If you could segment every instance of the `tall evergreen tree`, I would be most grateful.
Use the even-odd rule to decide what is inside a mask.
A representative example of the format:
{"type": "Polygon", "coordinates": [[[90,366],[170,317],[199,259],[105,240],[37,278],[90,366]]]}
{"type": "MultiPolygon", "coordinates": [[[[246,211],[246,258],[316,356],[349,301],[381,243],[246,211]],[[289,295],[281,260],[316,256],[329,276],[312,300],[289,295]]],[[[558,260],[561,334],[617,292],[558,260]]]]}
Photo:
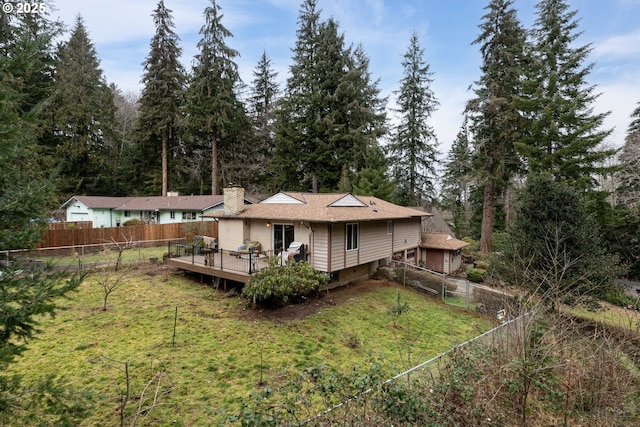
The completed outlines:
{"type": "Polygon", "coordinates": [[[579,35],[576,11],[571,11],[565,0],[541,0],[537,5],[537,18],[532,33],[533,39],[532,54],[526,87],[526,114],[531,123],[527,137],[519,150],[525,159],[530,171],[534,173],[544,172],[553,174],[558,180],[565,180],[580,189],[592,189],[596,183],[594,176],[608,171],[602,164],[603,160],[615,154],[615,150],[600,148],[601,143],[613,131],[600,129],[608,113],[593,114],[593,105],[598,97],[594,86],[589,86],[586,80],[594,64],[585,64],[591,49],[590,45],[576,46],[579,35]]]}
{"type": "Polygon", "coordinates": [[[253,73],[253,79],[250,91],[250,115],[254,131],[254,141],[250,165],[249,169],[252,175],[260,178],[256,181],[263,184],[252,189],[259,192],[272,190],[264,185],[270,181],[267,177],[269,173],[267,167],[272,155],[274,142],[276,105],[281,91],[277,82],[277,73],[273,70],[270,59],[264,51],[253,73]]]}
{"type": "Polygon", "coordinates": [[[469,130],[468,121],[465,117],[463,124],[454,141],[448,154],[443,173],[441,202],[445,208],[452,213],[455,231],[459,235],[469,235],[469,220],[471,207],[470,203],[471,187],[475,176],[472,165],[472,147],[469,138],[469,130]]]}
{"type": "Polygon", "coordinates": [[[211,194],[219,194],[219,151],[224,141],[231,149],[231,144],[238,133],[248,128],[248,123],[243,104],[238,99],[235,92],[236,85],[241,82],[235,58],[239,56],[238,52],[226,45],[225,38],[234,36],[222,23],[223,15],[215,0],[211,0],[211,5],[204,10],[205,23],[200,30],[201,39],[198,44],[200,51],[195,58],[188,94],[187,110],[189,131],[199,140],[209,145],[211,152],[211,194]]]}
{"type": "Polygon", "coordinates": [[[368,185],[373,185],[370,190],[377,194],[380,198],[388,200],[387,189],[393,184],[388,175],[388,163],[384,157],[384,152],[378,141],[388,132],[386,121],[386,98],[382,98],[378,80],[374,81],[369,70],[369,60],[362,45],[357,45],[349,59],[349,68],[340,85],[337,92],[342,110],[341,117],[344,129],[343,144],[345,151],[343,166],[345,166],[355,189],[364,187],[360,182],[364,177],[373,178],[373,174],[377,175],[374,181],[370,180],[368,185]]]}
{"type": "Polygon", "coordinates": [[[384,99],[380,99],[376,81],[372,82],[368,67],[368,60],[361,48],[345,48],[343,35],[339,33],[337,22],[331,19],[322,23],[315,0],[306,0],[301,7],[298,23],[297,38],[292,65],[283,98],[278,106],[273,170],[277,172],[276,185],[290,189],[318,191],[336,191],[343,177],[353,184],[357,181],[359,171],[366,167],[365,162],[370,150],[377,146],[377,138],[385,132],[384,99]]]}
{"type": "Polygon", "coordinates": [[[499,262],[497,270],[506,282],[520,286],[541,297],[544,304],[557,309],[564,303],[574,304],[584,297],[602,297],[610,290],[615,288],[614,280],[622,271],[615,256],[608,253],[604,245],[599,227],[594,217],[588,213],[584,194],[564,182],[557,182],[548,174],[529,176],[517,203],[515,219],[510,227],[509,241],[499,262]]]}
{"type": "Polygon", "coordinates": [[[484,253],[492,251],[492,236],[494,224],[496,197],[502,193],[519,164],[516,152],[516,144],[522,138],[521,131],[523,123],[520,111],[519,98],[522,92],[521,83],[523,74],[522,63],[525,53],[526,35],[517,18],[512,0],[490,0],[480,28],[481,32],[473,44],[479,44],[483,60],[480,80],[476,82],[475,97],[468,102],[466,109],[470,117],[474,139],[474,168],[481,173],[479,185],[483,187],[483,201],[480,249],[484,253]]]}
{"type": "MultiPolygon", "coordinates": [[[[294,104],[292,109],[297,111],[296,117],[299,121],[285,122],[279,121],[279,125],[286,127],[294,126],[293,149],[283,154],[287,156],[293,155],[299,158],[298,168],[291,171],[298,173],[300,181],[314,192],[336,190],[341,174],[343,163],[347,162],[345,155],[348,148],[344,143],[343,136],[342,111],[338,97],[337,89],[345,74],[347,56],[344,46],[344,37],[338,33],[337,24],[333,19],[318,25],[312,56],[313,60],[312,70],[303,70],[310,64],[303,63],[299,69],[303,72],[302,78],[309,72],[310,81],[303,81],[300,86],[294,87],[289,84],[296,78],[288,80],[288,90],[283,101],[294,104]]],[[[296,72],[292,66],[292,74],[296,72]]]]}
{"type": "Polygon", "coordinates": [[[94,45],[90,40],[82,19],[78,16],[69,40],[61,46],[57,55],[54,92],[52,99],[52,116],[53,132],[58,142],[58,146],[55,155],[59,162],[63,186],[61,190],[68,193],[100,193],[105,186],[106,179],[105,172],[106,148],[117,136],[114,131],[115,123],[115,109],[113,95],[107,84],[102,72],[94,45]]]}
{"type": "MultiPolygon", "coordinates": [[[[0,18],[0,98],[0,226],[0,251],[31,248],[37,243],[46,224],[49,210],[54,205],[55,183],[47,177],[38,160],[36,143],[43,132],[43,105],[47,97],[33,94],[30,78],[42,73],[42,53],[47,50],[40,39],[21,23],[10,23],[5,13],[0,18]],[[5,32],[5,24],[11,27],[9,32],[5,32]]],[[[83,402],[78,397],[70,395],[52,378],[43,378],[25,388],[20,377],[11,373],[10,367],[25,350],[29,341],[37,335],[39,322],[43,315],[56,313],[56,300],[79,286],[81,280],[77,278],[62,278],[60,273],[46,269],[34,271],[19,261],[3,257],[0,267],[0,398],[0,425],[75,425],[81,422],[83,415],[83,402]]]]}
{"type": "Polygon", "coordinates": [[[359,171],[352,188],[353,193],[357,195],[372,196],[388,201],[392,201],[395,182],[389,176],[388,172],[389,168],[389,161],[378,147],[371,147],[365,155],[364,163],[367,165],[359,171]]]}
{"type": "Polygon", "coordinates": [[[638,213],[640,212],[640,102],[632,114],[632,120],[628,128],[624,146],[623,146],[619,157],[620,165],[620,169],[617,175],[618,182],[617,197],[621,206],[631,209],[638,213]]]}
{"type": "Polygon", "coordinates": [[[435,197],[435,188],[434,183],[436,175],[437,159],[437,139],[434,128],[428,123],[439,104],[431,88],[433,81],[429,66],[424,60],[424,50],[421,46],[417,34],[414,32],[410,40],[409,46],[402,62],[404,73],[400,88],[395,93],[398,97],[397,101],[398,107],[397,111],[400,115],[400,122],[393,131],[392,142],[389,148],[396,161],[394,165],[396,182],[400,186],[400,190],[396,196],[397,202],[404,205],[421,206],[425,200],[435,197]]]}
{"type": "Polygon", "coordinates": [[[43,129],[35,133],[25,132],[38,140],[38,147],[31,147],[35,150],[31,155],[26,157],[33,168],[41,172],[49,173],[56,167],[58,162],[53,153],[57,143],[51,141],[51,131],[50,120],[39,114],[45,103],[49,101],[53,91],[53,86],[55,66],[55,48],[53,40],[63,34],[63,26],[61,22],[51,20],[48,11],[44,13],[32,14],[0,14],[0,57],[6,58],[5,71],[9,74],[19,96],[17,97],[15,107],[18,114],[38,114],[37,126],[43,129]],[[18,58],[29,58],[28,65],[16,60],[18,58]]]}
{"type": "Polygon", "coordinates": [[[171,10],[165,7],[163,0],[161,0],[154,11],[153,16],[156,31],[150,43],[150,51],[143,65],[145,72],[142,78],[144,86],[140,100],[139,118],[136,129],[136,138],[138,145],[137,162],[137,175],[148,181],[145,192],[158,192],[158,186],[156,180],[158,168],[161,172],[160,190],[163,196],[167,195],[169,174],[168,167],[171,145],[177,143],[182,126],[182,108],[184,104],[184,88],[186,80],[184,69],[179,61],[181,50],[178,44],[180,39],[173,30],[174,25],[171,10]]]}
{"type": "Polygon", "coordinates": [[[320,16],[316,0],[305,0],[301,6],[298,18],[297,40],[293,52],[293,63],[290,67],[290,76],[287,81],[283,97],[279,103],[277,110],[274,162],[271,168],[276,173],[274,185],[290,190],[308,190],[312,185],[309,175],[310,171],[309,163],[306,157],[308,153],[313,151],[311,144],[316,144],[319,140],[312,123],[319,118],[313,110],[313,103],[319,92],[319,80],[317,76],[317,62],[319,40],[320,16]]]}

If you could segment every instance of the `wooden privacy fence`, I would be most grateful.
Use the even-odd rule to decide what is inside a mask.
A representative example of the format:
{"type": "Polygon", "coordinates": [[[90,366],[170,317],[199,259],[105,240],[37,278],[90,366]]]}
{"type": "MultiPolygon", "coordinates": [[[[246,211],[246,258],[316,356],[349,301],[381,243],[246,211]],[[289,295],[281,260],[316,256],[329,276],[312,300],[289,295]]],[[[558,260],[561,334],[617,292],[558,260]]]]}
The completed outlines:
{"type": "Polygon", "coordinates": [[[197,235],[203,235],[213,237],[218,237],[218,223],[214,221],[202,221],[198,222],[191,222],[167,224],[140,225],[104,228],[91,228],[46,230],[42,236],[42,240],[38,246],[42,248],[83,245],[99,244],[107,242],[144,241],[162,240],[184,238],[190,240],[197,235]]]}

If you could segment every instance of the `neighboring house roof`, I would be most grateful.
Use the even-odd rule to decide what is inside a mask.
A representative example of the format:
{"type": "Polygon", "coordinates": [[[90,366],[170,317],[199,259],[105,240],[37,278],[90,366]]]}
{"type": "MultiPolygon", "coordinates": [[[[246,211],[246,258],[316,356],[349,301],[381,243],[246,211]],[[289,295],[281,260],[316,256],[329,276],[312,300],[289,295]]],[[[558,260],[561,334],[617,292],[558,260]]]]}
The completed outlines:
{"type": "Polygon", "coordinates": [[[76,201],[78,201],[90,208],[97,209],[112,209],[117,207],[121,205],[123,201],[129,198],[118,197],[96,196],[73,196],[62,205],[62,208],[67,208],[68,206],[76,201]]]}
{"type": "Polygon", "coordinates": [[[453,250],[458,250],[464,247],[469,245],[469,243],[461,240],[456,239],[449,234],[439,233],[423,233],[421,240],[421,247],[434,249],[453,250]]]}
{"type": "MultiPolygon", "coordinates": [[[[189,210],[204,211],[222,205],[224,201],[223,195],[192,195],[190,196],[173,196],[125,197],[81,196],[75,196],[68,200],[62,207],[65,208],[75,200],[81,202],[91,209],[105,209],[141,211],[168,210],[189,210]]],[[[256,203],[253,199],[245,198],[245,202],[256,203]]]]}
{"type": "Polygon", "coordinates": [[[198,195],[196,196],[170,196],[164,197],[160,196],[140,197],[129,198],[114,210],[133,210],[137,211],[170,210],[206,210],[223,204],[223,195],[198,195]]]}
{"type": "MultiPolygon", "coordinates": [[[[349,193],[343,193],[337,194],[280,192],[256,204],[244,206],[244,210],[233,217],[239,218],[273,220],[305,221],[312,222],[341,222],[400,219],[427,216],[432,214],[414,209],[396,205],[374,197],[364,196],[355,196],[349,193]]],[[[214,212],[204,216],[219,217],[224,217],[224,212],[214,212]]]]}
{"type": "Polygon", "coordinates": [[[444,218],[442,214],[435,206],[430,206],[432,207],[425,209],[432,214],[432,216],[423,218],[422,227],[422,232],[432,233],[449,234],[453,237],[456,237],[451,228],[444,218]]]}

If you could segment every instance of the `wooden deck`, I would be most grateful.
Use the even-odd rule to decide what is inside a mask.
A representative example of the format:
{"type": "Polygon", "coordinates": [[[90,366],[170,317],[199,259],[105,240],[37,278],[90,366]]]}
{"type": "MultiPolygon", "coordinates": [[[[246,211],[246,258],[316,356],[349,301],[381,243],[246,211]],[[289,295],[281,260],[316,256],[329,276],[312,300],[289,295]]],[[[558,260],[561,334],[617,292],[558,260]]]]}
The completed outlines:
{"type": "Polygon", "coordinates": [[[240,256],[233,252],[225,251],[215,253],[211,253],[204,255],[187,255],[169,258],[167,260],[167,265],[179,269],[235,281],[245,283],[249,280],[251,276],[267,266],[269,258],[265,255],[251,254],[251,256],[244,254],[240,256]]]}

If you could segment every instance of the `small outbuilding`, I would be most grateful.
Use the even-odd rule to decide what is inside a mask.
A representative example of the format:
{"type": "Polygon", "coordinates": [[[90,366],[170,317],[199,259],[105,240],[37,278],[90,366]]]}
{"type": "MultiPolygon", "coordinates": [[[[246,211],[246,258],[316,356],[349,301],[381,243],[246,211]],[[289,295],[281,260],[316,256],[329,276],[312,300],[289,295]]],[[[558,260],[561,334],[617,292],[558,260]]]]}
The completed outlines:
{"type": "Polygon", "coordinates": [[[424,264],[425,268],[445,274],[450,274],[459,269],[462,265],[461,249],[469,245],[469,243],[455,238],[450,233],[431,233],[427,232],[422,234],[421,243],[421,260],[424,264]]]}

